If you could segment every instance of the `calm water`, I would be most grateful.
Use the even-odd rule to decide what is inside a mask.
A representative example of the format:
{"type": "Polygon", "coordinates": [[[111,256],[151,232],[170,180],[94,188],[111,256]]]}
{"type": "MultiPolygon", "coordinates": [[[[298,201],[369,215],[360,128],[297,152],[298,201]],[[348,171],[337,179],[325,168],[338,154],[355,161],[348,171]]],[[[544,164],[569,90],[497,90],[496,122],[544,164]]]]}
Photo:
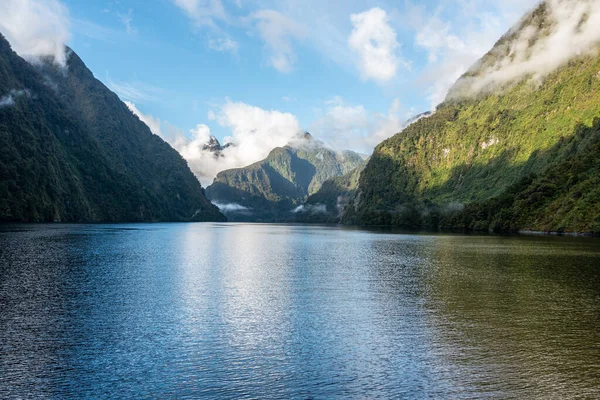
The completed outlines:
{"type": "Polygon", "coordinates": [[[0,226],[0,398],[290,398],[557,398],[600,398],[600,240],[583,238],[404,235],[323,227],[207,224],[169,224],[161,225],[77,225],[0,226]]]}

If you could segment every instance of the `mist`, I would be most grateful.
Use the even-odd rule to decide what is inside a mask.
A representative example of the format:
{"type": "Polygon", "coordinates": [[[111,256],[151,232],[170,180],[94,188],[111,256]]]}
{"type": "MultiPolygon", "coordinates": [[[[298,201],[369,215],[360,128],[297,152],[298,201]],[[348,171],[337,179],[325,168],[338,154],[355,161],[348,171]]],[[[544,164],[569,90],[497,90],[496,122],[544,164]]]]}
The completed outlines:
{"type": "Polygon", "coordinates": [[[236,203],[222,203],[214,201],[213,204],[219,208],[223,213],[241,213],[250,214],[252,209],[248,208],[236,203]]]}
{"type": "Polygon", "coordinates": [[[9,107],[15,105],[17,99],[24,96],[28,97],[32,96],[29,90],[20,90],[12,89],[14,90],[10,90],[8,94],[0,97],[0,108],[9,107]]]}
{"type": "Polygon", "coordinates": [[[535,18],[527,25],[529,15],[511,31],[507,34],[505,43],[498,47],[470,70],[477,75],[462,77],[448,95],[448,99],[474,96],[496,91],[529,78],[534,84],[538,84],[547,76],[576,57],[597,54],[600,38],[600,0],[548,0],[545,2],[547,15],[545,24],[539,24],[535,18]],[[495,60],[488,65],[491,60],[495,60]]]}
{"type": "Polygon", "coordinates": [[[15,52],[25,59],[31,62],[39,62],[40,57],[52,57],[55,63],[61,66],[66,66],[67,56],[66,45],[70,37],[69,30],[70,25],[68,9],[58,0],[1,0],[0,5],[0,31],[6,38],[15,52]]]}
{"type": "Polygon", "coordinates": [[[307,214],[314,215],[323,214],[327,214],[327,209],[326,205],[318,203],[318,204],[313,205],[309,204],[301,205],[290,211],[293,213],[296,214],[307,214]]]}
{"type": "Polygon", "coordinates": [[[243,103],[227,100],[224,104],[209,114],[209,119],[230,131],[230,135],[224,138],[222,149],[216,152],[207,148],[207,144],[213,136],[210,128],[204,124],[199,124],[186,135],[175,127],[149,115],[142,113],[132,102],[125,102],[129,109],[156,134],[160,136],[181,154],[187,161],[190,168],[204,186],[210,185],[219,172],[236,168],[241,168],[264,159],[275,147],[282,147],[293,141],[301,131],[300,124],[294,115],[275,110],[265,110],[261,108],[243,103]]]}

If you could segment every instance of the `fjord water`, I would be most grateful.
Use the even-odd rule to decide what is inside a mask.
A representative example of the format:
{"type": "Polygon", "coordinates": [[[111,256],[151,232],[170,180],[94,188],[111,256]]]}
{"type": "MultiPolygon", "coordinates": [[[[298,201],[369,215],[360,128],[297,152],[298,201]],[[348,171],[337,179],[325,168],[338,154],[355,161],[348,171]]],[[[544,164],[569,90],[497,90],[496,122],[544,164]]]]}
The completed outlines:
{"type": "Polygon", "coordinates": [[[153,224],[145,225],[24,225],[0,227],[0,397],[5,398],[486,398],[597,398],[600,394],[600,241],[586,238],[474,236],[390,233],[327,227],[227,224],[153,224]]]}

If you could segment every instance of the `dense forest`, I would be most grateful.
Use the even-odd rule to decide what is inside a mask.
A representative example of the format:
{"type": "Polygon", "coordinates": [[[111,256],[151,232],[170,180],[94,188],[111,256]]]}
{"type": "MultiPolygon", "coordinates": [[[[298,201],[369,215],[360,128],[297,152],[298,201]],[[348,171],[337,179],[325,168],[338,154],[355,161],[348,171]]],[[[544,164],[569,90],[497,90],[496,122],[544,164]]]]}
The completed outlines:
{"type": "MultiPolygon", "coordinates": [[[[324,182],[333,177],[340,177],[352,171],[363,162],[363,158],[355,152],[335,152],[313,138],[307,133],[303,138],[292,145],[272,150],[266,159],[246,167],[220,172],[213,184],[207,188],[207,196],[216,203],[222,206],[231,221],[275,222],[293,222],[307,212],[303,205],[308,196],[315,194],[324,182]]],[[[309,209],[307,214],[312,214],[309,209]]]]}
{"type": "MultiPolygon", "coordinates": [[[[539,82],[526,78],[495,91],[482,93],[477,96],[460,96],[470,78],[479,76],[487,65],[492,65],[497,57],[505,56],[507,45],[529,26],[539,27],[539,35],[551,24],[546,7],[542,4],[499,41],[497,45],[460,80],[434,114],[411,125],[402,132],[380,144],[360,177],[359,186],[342,219],[344,223],[353,224],[493,230],[498,232],[526,230],[566,232],[600,232],[600,55],[586,54],[572,60],[539,82]]],[[[528,44],[533,45],[538,38],[533,37],[528,44]]]]}
{"type": "Polygon", "coordinates": [[[202,188],[182,157],[158,136],[152,134],[147,126],[134,116],[120,99],[95,78],[76,54],[69,50],[68,65],[61,68],[50,60],[43,60],[38,63],[28,63],[12,51],[8,42],[0,34],[0,149],[0,221],[122,222],[129,221],[222,221],[226,218],[206,198],[202,188]]]}

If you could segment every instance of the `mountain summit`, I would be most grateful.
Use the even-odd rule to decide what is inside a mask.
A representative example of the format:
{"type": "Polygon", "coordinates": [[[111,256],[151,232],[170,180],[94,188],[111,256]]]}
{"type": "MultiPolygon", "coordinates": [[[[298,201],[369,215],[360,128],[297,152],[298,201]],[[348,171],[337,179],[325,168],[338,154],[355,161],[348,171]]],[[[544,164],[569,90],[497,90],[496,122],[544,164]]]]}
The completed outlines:
{"type": "Polygon", "coordinates": [[[299,135],[286,146],[272,150],[266,159],[246,167],[221,172],[207,189],[207,196],[226,211],[228,218],[235,221],[284,222],[295,221],[297,216],[295,210],[304,203],[307,197],[317,192],[325,181],[331,178],[344,175],[358,166],[364,160],[361,156],[351,151],[337,152],[328,148],[321,142],[313,138],[308,132],[299,135]]]}

